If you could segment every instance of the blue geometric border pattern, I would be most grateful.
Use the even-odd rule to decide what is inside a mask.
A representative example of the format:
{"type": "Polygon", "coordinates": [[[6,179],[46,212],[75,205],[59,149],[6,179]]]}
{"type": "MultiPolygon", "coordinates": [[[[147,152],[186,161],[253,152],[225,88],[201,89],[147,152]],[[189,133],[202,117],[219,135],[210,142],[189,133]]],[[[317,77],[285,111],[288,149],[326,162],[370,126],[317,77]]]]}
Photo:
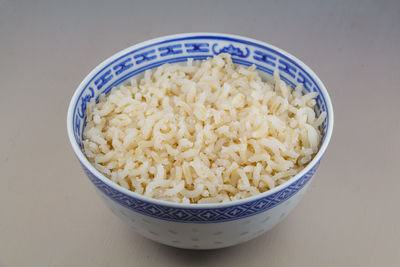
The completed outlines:
{"type": "Polygon", "coordinates": [[[159,219],[163,220],[187,223],[213,223],[236,220],[255,215],[277,206],[297,193],[300,189],[304,187],[314,174],[319,165],[319,161],[313,168],[298,180],[287,187],[269,196],[240,205],[234,205],[222,208],[183,208],[169,207],[143,201],[127,195],[114,189],[103,182],[82,165],[86,173],[94,185],[111,199],[128,208],[136,212],[159,219]]]}
{"type": "MultiPolygon", "coordinates": [[[[294,88],[298,83],[302,83],[308,92],[314,91],[320,93],[316,100],[318,112],[324,111],[328,112],[326,102],[318,85],[310,74],[303,69],[298,63],[270,47],[238,38],[219,36],[198,35],[189,37],[173,38],[151,44],[145,45],[139,48],[129,51],[106,65],[92,77],[85,85],[77,100],[73,114],[73,128],[76,141],[81,146],[82,135],[85,122],[86,103],[93,97],[97,98],[100,94],[109,92],[112,88],[122,83],[131,77],[143,73],[145,70],[154,68],[166,63],[171,63],[187,61],[188,57],[197,60],[204,59],[223,52],[232,54],[233,63],[249,66],[254,64],[259,71],[272,74],[275,69],[279,69],[281,78],[294,88]]],[[[326,136],[327,126],[329,123],[329,113],[321,127],[323,138],[322,142],[326,136]]]]}

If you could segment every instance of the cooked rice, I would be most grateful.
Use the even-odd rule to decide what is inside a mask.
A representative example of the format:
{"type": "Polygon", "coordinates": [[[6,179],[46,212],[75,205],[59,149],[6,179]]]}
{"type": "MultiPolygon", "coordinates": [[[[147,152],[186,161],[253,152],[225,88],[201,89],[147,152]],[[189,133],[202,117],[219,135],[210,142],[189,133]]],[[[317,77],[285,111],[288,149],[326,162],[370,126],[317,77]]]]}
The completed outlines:
{"type": "Polygon", "coordinates": [[[312,159],[318,150],[321,137],[319,126],[324,120],[326,112],[317,117],[314,111],[316,92],[304,94],[301,84],[293,90],[281,80],[278,72],[274,72],[273,81],[269,83],[263,81],[253,66],[248,68],[233,65],[229,54],[221,54],[206,60],[193,62],[190,58],[186,65],[172,64],[165,64],[154,71],[148,70],[139,82],[132,78],[129,84],[113,88],[109,95],[100,95],[97,105],[93,99],[87,104],[87,116],[83,144],[86,155],[91,163],[108,178],[125,188],[153,198],[182,203],[213,203],[237,200],[261,193],[280,185],[301,171],[312,159]]]}

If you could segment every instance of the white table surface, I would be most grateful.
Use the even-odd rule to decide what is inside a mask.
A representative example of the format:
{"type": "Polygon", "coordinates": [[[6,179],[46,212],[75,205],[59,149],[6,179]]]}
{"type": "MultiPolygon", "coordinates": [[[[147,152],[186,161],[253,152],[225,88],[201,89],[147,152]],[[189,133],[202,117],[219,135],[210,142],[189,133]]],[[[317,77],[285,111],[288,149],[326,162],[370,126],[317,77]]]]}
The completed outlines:
{"type": "Polygon", "coordinates": [[[400,266],[400,5],[400,1],[301,1],[218,1],[109,1],[0,1],[0,171],[0,266],[309,266],[400,266]],[[239,34],[271,43],[294,54],[315,70],[330,92],[335,111],[335,126],[332,140],[318,172],[302,202],[283,222],[266,234],[250,242],[231,248],[209,251],[182,250],[160,245],[139,236],[107,209],[84,174],[68,142],[66,130],[66,112],[69,101],[75,89],[87,73],[104,59],[122,49],[141,41],[168,34],[195,31],[209,31],[239,34]]]}

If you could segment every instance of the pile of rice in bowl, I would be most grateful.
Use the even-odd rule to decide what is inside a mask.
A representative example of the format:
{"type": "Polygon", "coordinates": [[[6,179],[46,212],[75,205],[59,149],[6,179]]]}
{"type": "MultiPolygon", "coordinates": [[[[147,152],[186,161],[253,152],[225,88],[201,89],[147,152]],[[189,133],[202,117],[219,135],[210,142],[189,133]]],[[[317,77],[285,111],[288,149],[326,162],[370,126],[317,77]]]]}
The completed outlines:
{"type": "Polygon", "coordinates": [[[232,201],[259,194],[280,185],[302,170],[318,151],[321,138],[319,127],[325,118],[326,112],[317,117],[314,108],[317,96],[315,92],[304,94],[301,85],[292,90],[275,71],[272,82],[264,82],[253,67],[234,66],[229,54],[221,54],[203,61],[193,61],[189,59],[185,65],[173,64],[166,64],[153,71],[148,70],[140,81],[132,79],[129,84],[113,88],[109,95],[101,95],[97,103],[92,99],[87,106],[87,115],[83,145],[87,158],[104,175],[116,183],[130,190],[153,198],[182,203],[214,203],[232,201]]]}

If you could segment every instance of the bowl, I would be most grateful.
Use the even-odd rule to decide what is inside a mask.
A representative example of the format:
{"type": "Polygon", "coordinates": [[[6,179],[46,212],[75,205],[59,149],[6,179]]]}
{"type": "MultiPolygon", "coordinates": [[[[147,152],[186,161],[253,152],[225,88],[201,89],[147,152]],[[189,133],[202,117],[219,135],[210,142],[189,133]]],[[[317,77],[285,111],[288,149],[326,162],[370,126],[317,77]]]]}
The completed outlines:
{"type": "Polygon", "coordinates": [[[132,225],[133,229],[143,236],[160,243],[175,247],[195,249],[212,249],[232,246],[252,239],[266,232],[285,218],[301,200],[318,166],[331,138],[333,126],[333,111],[331,101],[324,85],[312,70],[294,56],[272,45],[256,40],[236,35],[216,33],[187,33],[166,36],[139,43],[117,53],[104,61],[88,74],[76,90],[69,105],[67,120],[67,129],[70,142],[77,157],[87,175],[108,207],[121,219],[132,225]],[[294,177],[273,189],[252,197],[226,203],[206,204],[185,204],[168,202],[147,197],[128,190],[111,181],[91,165],[84,153],[82,146],[82,135],[85,124],[86,103],[92,98],[108,92],[114,87],[133,77],[142,75],[145,70],[155,68],[165,63],[185,62],[189,57],[198,60],[204,59],[223,52],[231,54],[233,63],[248,66],[255,64],[262,77],[271,77],[274,69],[279,68],[281,79],[293,87],[301,82],[307,91],[318,92],[316,108],[317,115],[324,110],[328,115],[321,126],[322,138],[319,151],[310,163],[294,177]]]}

